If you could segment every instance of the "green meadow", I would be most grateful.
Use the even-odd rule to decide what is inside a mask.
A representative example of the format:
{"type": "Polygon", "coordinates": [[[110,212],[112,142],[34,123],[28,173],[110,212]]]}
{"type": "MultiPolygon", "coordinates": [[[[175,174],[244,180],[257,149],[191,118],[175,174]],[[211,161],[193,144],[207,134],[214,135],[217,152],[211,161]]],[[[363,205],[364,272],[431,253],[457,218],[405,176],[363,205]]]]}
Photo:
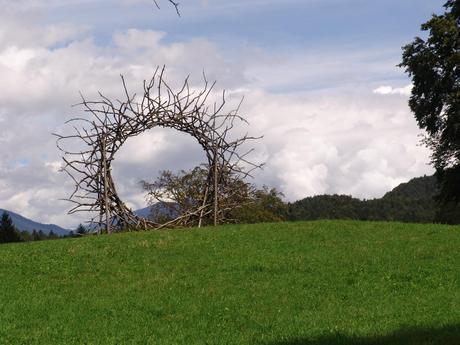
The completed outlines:
{"type": "Polygon", "coordinates": [[[0,245],[0,344],[257,344],[272,345],[431,344],[460,345],[460,227],[374,222],[332,221],[245,225],[230,225],[213,228],[118,234],[52,241],[0,245]]]}

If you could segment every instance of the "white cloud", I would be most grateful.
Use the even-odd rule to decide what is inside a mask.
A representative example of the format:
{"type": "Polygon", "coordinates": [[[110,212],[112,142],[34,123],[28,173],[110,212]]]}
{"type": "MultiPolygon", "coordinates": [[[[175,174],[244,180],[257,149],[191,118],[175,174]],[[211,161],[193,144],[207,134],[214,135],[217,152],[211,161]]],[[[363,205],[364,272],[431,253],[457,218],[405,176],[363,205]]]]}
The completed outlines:
{"type": "Polygon", "coordinates": [[[381,86],[373,90],[373,93],[383,95],[395,95],[410,96],[413,86],[412,84],[407,85],[407,86],[399,88],[395,88],[391,86],[381,86]]]}
{"type": "Polygon", "coordinates": [[[143,31],[135,29],[130,29],[125,32],[119,32],[115,34],[113,40],[116,45],[125,52],[129,52],[129,51],[138,53],[139,49],[151,50],[159,46],[160,42],[165,36],[165,32],[147,31],[143,31]]]}
{"type": "Polygon", "coordinates": [[[28,49],[18,49],[15,45],[4,50],[0,56],[0,64],[14,72],[18,72],[22,71],[29,61],[35,57],[35,53],[34,50],[28,49]]]}
{"type": "Polygon", "coordinates": [[[368,94],[365,98],[360,90],[335,92],[331,98],[331,91],[306,92],[289,94],[275,94],[259,91],[247,93],[247,103],[242,109],[249,114],[252,126],[265,135],[260,150],[268,156],[266,169],[258,175],[258,180],[279,186],[290,200],[317,194],[330,193],[350,194],[363,198],[379,197],[403,181],[407,181],[412,177],[431,173],[432,169],[427,165],[429,152],[426,148],[417,145],[419,129],[404,99],[381,99],[378,95],[368,94]]]}

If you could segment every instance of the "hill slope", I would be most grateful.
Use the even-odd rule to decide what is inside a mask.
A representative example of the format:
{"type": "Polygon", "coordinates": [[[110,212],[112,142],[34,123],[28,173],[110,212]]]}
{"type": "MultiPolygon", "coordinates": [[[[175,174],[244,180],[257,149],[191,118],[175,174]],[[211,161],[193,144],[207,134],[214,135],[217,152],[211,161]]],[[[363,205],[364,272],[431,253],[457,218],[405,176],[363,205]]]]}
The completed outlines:
{"type": "Polygon", "coordinates": [[[384,195],[383,199],[394,198],[403,198],[411,200],[426,200],[433,199],[437,195],[439,191],[436,178],[433,174],[432,176],[426,176],[414,178],[409,181],[410,182],[400,184],[391,191],[384,195]]]}
{"type": "Polygon", "coordinates": [[[320,221],[322,222],[266,224],[144,233],[132,233],[0,246],[0,344],[254,344],[277,345],[365,345],[429,344],[458,345],[460,341],[460,228],[434,225],[421,225],[394,223],[320,221]]]}
{"type": "Polygon", "coordinates": [[[10,216],[14,224],[18,230],[22,231],[33,232],[33,230],[42,231],[46,234],[49,234],[52,230],[56,234],[60,236],[68,235],[69,231],[57,225],[53,224],[43,224],[29,219],[18,214],[17,213],[2,209],[0,209],[0,216],[3,212],[7,212],[10,216]]]}
{"type": "Polygon", "coordinates": [[[434,198],[438,191],[436,183],[436,178],[433,176],[426,176],[415,178],[398,186],[379,199],[363,200],[343,195],[321,195],[312,197],[308,197],[290,204],[290,220],[341,219],[372,220],[431,223],[435,221],[437,209],[434,198]]]}

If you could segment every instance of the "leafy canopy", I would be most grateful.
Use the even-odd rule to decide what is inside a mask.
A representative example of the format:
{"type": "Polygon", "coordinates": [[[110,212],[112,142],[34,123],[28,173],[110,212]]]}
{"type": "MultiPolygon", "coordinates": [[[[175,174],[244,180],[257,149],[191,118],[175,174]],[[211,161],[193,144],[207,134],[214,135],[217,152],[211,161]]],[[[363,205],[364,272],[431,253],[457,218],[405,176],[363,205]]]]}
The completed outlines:
{"type": "Polygon", "coordinates": [[[428,132],[424,143],[432,149],[432,162],[440,175],[443,189],[443,193],[446,198],[460,200],[460,187],[458,175],[460,174],[460,2],[451,0],[444,5],[445,13],[441,15],[435,15],[427,22],[421,25],[421,29],[427,33],[427,39],[416,37],[414,41],[403,48],[403,57],[401,65],[412,79],[413,85],[412,94],[409,101],[410,106],[420,127],[428,132]]]}
{"type": "Polygon", "coordinates": [[[21,241],[21,237],[19,233],[14,225],[12,220],[8,213],[7,212],[3,212],[3,213],[0,220],[0,243],[19,242],[21,241]]]}

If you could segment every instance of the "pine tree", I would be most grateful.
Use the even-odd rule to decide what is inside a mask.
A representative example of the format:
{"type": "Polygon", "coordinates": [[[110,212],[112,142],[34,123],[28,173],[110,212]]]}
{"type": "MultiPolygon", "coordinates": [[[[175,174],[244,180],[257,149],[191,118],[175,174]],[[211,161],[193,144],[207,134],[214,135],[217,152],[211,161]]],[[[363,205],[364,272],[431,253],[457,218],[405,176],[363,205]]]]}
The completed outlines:
{"type": "Polygon", "coordinates": [[[38,233],[38,240],[40,241],[45,240],[47,239],[47,235],[41,230],[39,230],[38,233]]]}
{"type": "Polygon", "coordinates": [[[88,231],[81,223],[76,230],[76,233],[80,235],[84,235],[88,233],[88,231]]]}
{"type": "Polygon", "coordinates": [[[3,212],[3,214],[0,221],[0,243],[18,242],[22,241],[20,235],[15,226],[14,226],[11,218],[7,212],[3,212]]]}
{"type": "Polygon", "coordinates": [[[60,237],[51,230],[48,234],[48,239],[52,240],[57,239],[60,237]]]}
{"type": "Polygon", "coordinates": [[[31,235],[32,241],[36,241],[40,240],[38,236],[38,232],[34,229],[31,235]]]}

